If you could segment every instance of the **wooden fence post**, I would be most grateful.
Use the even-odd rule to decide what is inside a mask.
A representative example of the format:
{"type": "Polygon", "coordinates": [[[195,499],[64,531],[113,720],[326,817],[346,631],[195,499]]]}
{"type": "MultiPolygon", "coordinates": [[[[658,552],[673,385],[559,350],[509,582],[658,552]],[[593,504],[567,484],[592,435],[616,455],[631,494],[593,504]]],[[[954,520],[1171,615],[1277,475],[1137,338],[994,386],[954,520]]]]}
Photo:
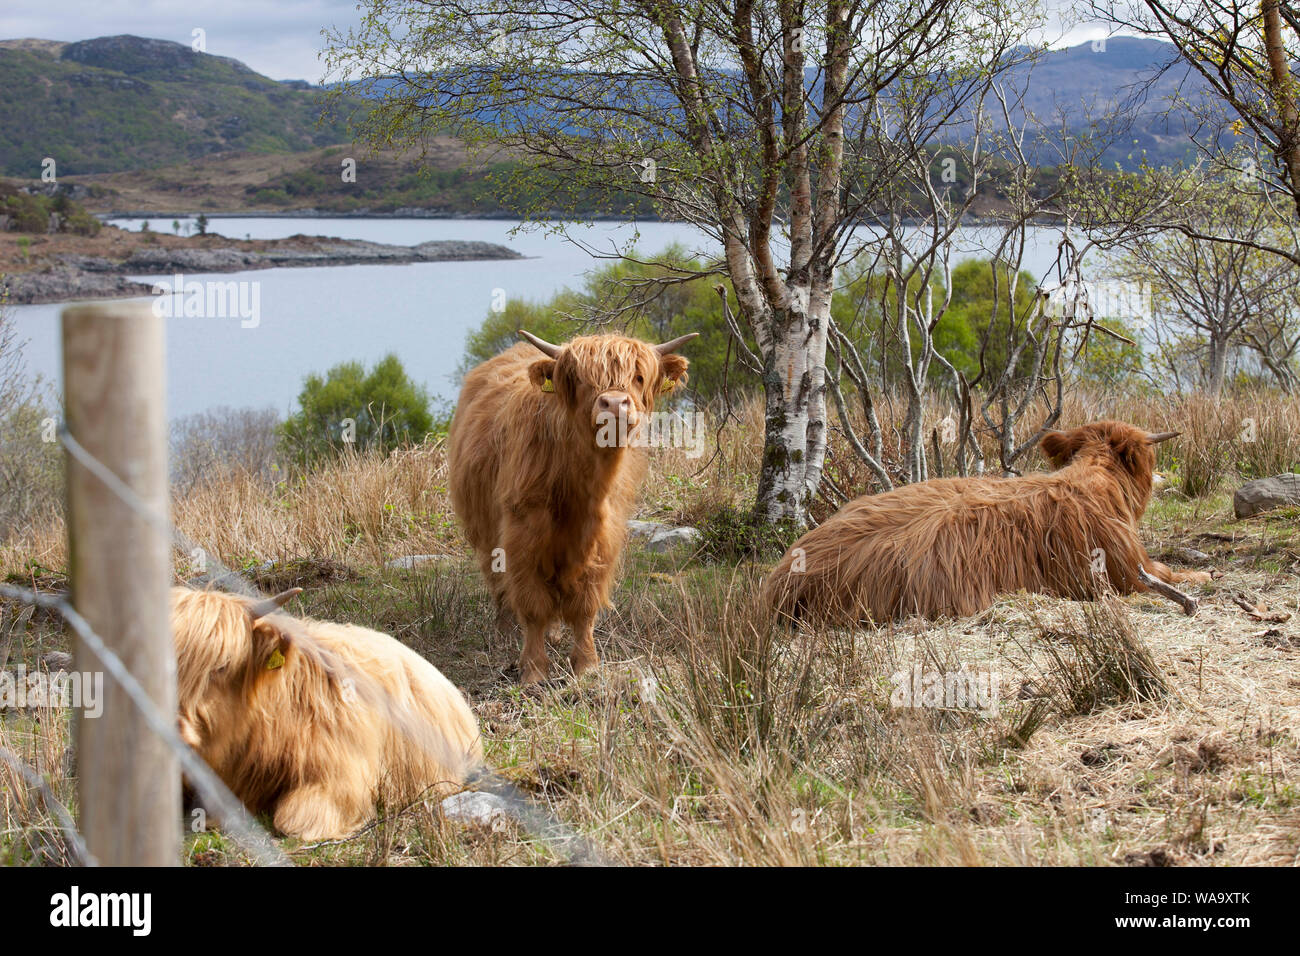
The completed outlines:
{"type": "MultiPolygon", "coordinates": [[[[68,307],[61,312],[66,427],[73,438],[128,486],[147,508],[166,519],[169,514],[165,396],[164,320],[147,303],[115,302],[68,307]]],[[[170,536],[65,452],[71,593],[74,606],[134,675],[164,715],[176,712],[176,673],[169,619],[170,536]]],[[[174,865],[180,863],[180,765],[168,746],[149,729],[141,713],[117,683],[104,674],[102,715],[90,718],[79,708],[75,720],[80,826],[88,848],[103,865],[174,865]]],[[[80,672],[103,672],[103,666],[78,640],[74,665],[80,672]]]]}

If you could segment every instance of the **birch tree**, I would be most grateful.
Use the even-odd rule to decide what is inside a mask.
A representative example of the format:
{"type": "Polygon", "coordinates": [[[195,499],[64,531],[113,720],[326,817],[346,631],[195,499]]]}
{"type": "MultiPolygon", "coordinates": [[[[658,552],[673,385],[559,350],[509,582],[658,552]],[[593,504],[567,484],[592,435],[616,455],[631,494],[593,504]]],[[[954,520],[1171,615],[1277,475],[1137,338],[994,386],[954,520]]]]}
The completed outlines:
{"type": "Polygon", "coordinates": [[[879,213],[883,191],[907,156],[881,146],[872,119],[878,105],[915,83],[938,84],[961,95],[1016,54],[1039,9],[1021,0],[691,0],[362,0],[363,19],[356,29],[329,33],[328,68],[340,95],[364,93],[372,104],[358,120],[364,139],[378,147],[427,145],[436,135],[455,134],[475,147],[521,164],[501,187],[522,202],[525,217],[547,220],[577,195],[623,215],[647,201],[660,217],[693,223],[721,250],[713,270],[731,279],[738,316],[758,348],[743,355],[762,374],[766,425],[755,513],[760,520],[803,525],[822,476],[828,438],[826,361],[835,270],[851,255],[855,225],[879,213]]]}

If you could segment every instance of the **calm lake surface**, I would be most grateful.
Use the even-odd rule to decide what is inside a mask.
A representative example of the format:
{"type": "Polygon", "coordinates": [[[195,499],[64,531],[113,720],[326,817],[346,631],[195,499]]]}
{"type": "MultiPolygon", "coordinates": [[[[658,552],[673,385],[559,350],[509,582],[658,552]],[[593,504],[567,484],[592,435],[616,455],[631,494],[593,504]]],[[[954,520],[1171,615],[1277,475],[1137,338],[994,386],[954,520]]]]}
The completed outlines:
{"type": "MultiPolygon", "coordinates": [[[[400,357],[408,373],[434,396],[454,400],[453,375],[463,353],[467,333],[480,325],[500,290],[509,298],[544,300],[565,287],[580,287],[588,273],[604,263],[594,253],[607,254],[635,239],[638,248],[653,254],[676,242],[703,256],[717,256],[722,251],[690,226],[675,223],[595,224],[568,227],[576,243],[543,230],[512,232],[519,223],[500,220],[309,218],[221,218],[210,220],[209,231],[235,238],[274,238],[308,234],[409,245],[436,239],[479,240],[501,243],[528,257],[520,260],[274,269],[235,273],[185,275],[185,280],[248,281],[259,283],[260,313],[256,327],[244,328],[239,318],[170,318],[167,322],[167,386],[170,418],[218,407],[272,407],[285,414],[293,408],[305,376],[354,359],[369,365],[391,351],[400,357]]],[[[58,305],[12,307],[29,370],[61,386],[58,305]]],[[[1044,277],[1055,257],[1056,231],[1042,230],[1024,265],[1037,276],[1044,277]]],[[[980,255],[980,231],[966,230],[960,250],[967,255],[980,255]]],[[[172,219],[149,221],[155,231],[171,231],[172,219]]],[[[141,221],[116,220],[119,227],[138,229],[141,221]]],[[[171,276],[140,275],[131,277],[148,283],[171,276]]]]}

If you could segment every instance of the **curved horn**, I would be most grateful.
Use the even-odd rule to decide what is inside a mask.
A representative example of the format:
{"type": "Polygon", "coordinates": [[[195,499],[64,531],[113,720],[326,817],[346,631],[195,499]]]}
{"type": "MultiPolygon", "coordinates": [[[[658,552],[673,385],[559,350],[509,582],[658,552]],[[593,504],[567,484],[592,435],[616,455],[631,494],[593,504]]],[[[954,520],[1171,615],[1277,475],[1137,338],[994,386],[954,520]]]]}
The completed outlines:
{"type": "Polygon", "coordinates": [[[550,343],[522,329],[517,330],[519,335],[528,341],[549,357],[554,358],[558,357],[561,347],[550,343]]]}
{"type": "Polygon", "coordinates": [[[699,336],[699,332],[692,332],[669,341],[655,346],[657,352],[661,355],[666,355],[674,352],[681,346],[687,342],[699,336]]]}
{"type": "Polygon", "coordinates": [[[1155,444],[1174,438],[1182,434],[1177,431],[1168,431],[1154,434],[1148,434],[1147,439],[1148,443],[1155,444]]]}
{"type": "Polygon", "coordinates": [[[304,591],[300,586],[285,591],[273,597],[254,603],[250,608],[250,613],[254,620],[259,619],[278,610],[286,603],[304,591]]]}

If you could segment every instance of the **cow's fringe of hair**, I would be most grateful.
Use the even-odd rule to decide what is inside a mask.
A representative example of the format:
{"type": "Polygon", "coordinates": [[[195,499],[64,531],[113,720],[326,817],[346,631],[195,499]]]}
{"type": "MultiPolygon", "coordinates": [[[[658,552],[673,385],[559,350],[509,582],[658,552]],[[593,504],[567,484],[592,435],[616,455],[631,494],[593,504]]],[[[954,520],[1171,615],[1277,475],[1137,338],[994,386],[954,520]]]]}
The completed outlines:
{"type": "Polygon", "coordinates": [[[430,663],[386,634],[355,626],[275,614],[253,622],[248,599],[219,592],[174,588],[172,622],[178,657],[178,690],[182,733],[246,807],[270,813],[280,832],[304,839],[331,839],[349,834],[374,816],[376,802],[398,804],[431,789],[444,795],[459,786],[482,761],[481,742],[476,720],[460,692],[430,663]]]}
{"type": "Polygon", "coordinates": [[[1147,557],[1137,531],[1151,492],[1155,455],[1144,431],[1123,423],[1107,421],[1046,435],[1041,446],[1059,471],[1016,478],[942,478],[855,500],[794,543],[764,583],[763,594],[770,608],[789,618],[848,624],[864,620],[886,621],[915,613],[929,618],[972,615],[990,606],[1000,594],[1022,590],[1089,600],[1109,585],[1122,594],[1146,590],[1137,573],[1142,566],[1164,578],[1173,573],[1147,557]]]}

